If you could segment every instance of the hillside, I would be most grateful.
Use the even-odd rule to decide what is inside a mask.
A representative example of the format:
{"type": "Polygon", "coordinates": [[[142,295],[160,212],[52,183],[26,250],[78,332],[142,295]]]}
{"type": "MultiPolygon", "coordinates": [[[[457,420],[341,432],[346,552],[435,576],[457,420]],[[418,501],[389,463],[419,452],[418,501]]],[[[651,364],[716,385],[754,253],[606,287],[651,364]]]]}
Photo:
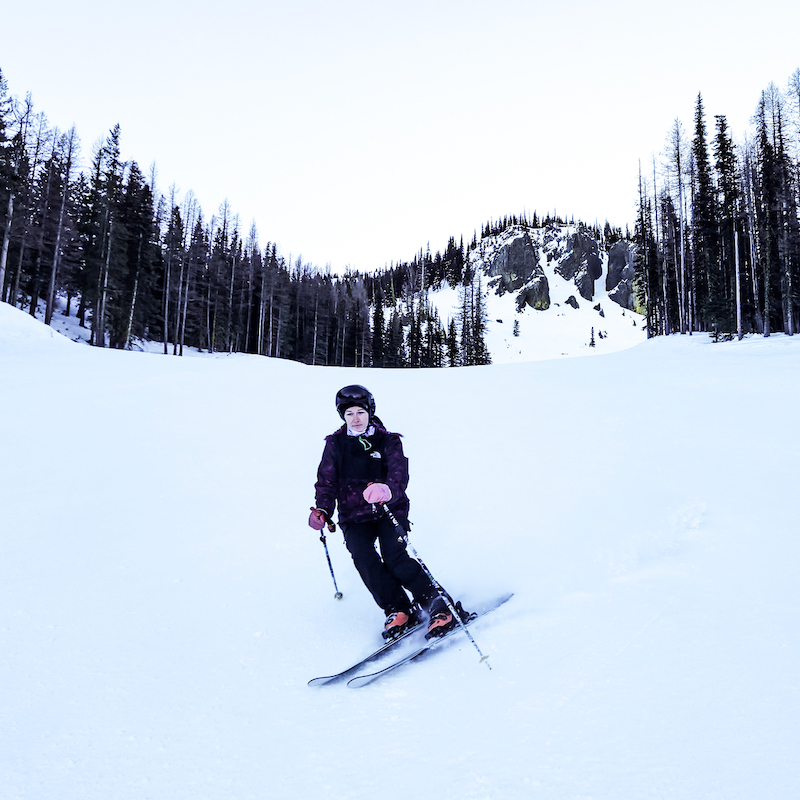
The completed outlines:
{"type": "MultiPolygon", "coordinates": [[[[497,234],[485,236],[476,248],[468,251],[468,261],[477,281],[480,277],[487,315],[486,343],[493,364],[608,353],[634,346],[645,340],[642,316],[634,311],[633,292],[632,246],[624,241],[607,248],[594,234],[574,225],[549,225],[541,228],[513,226],[497,234]],[[592,259],[596,277],[590,277],[587,265],[592,259]],[[546,292],[546,307],[539,301],[537,292],[546,292]]],[[[446,282],[427,292],[426,298],[436,309],[442,322],[459,319],[463,286],[452,287],[446,282]]],[[[86,327],[81,327],[75,315],[77,301],[73,299],[69,317],[64,315],[65,299],[60,295],[52,322],[53,329],[74,341],[88,343],[91,335],[91,313],[86,327]]],[[[163,353],[163,342],[134,338],[131,349],[163,353]]],[[[44,320],[46,306],[40,301],[36,318],[44,320]]],[[[406,318],[409,304],[401,300],[398,304],[401,314],[406,318]]],[[[197,348],[186,347],[184,354],[197,354],[197,348]]],[[[406,344],[410,333],[407,321],[404,330],[406,344]]],[[[413,299],[413,304],[420,304],[418,292],[413,299]]]]}
{"type": "MultiPolygon", "coordinates": [[[[624,241],[607,247],[586,229],[573,225],[549,225],[538,228],[512,226],[498,234],[482,238],[478,247],[468,251],[468,261],[475,275],[480,277],[486,300],[487,322],[486,341],[493,364],[615,352],[641,343],[645,338],[642,316],[633,310],[633,246],[624,241]]],[[[443,320],[459,316],[459,291],[446,287],[432,294],[432,301],[443,320]]]]}
{"type": "Polygon", "coordinates": [[[329,798],[404,800],[422,793],[445,800],[616,798],[793,800],[800,791],[797,757],[800,717],[795,454],[800,443],[800,421],[780,407],[800,389],[800,339],[779,336],[713,345],[706,336],[664,337],[600,358],[573,358],[444,370],[364,370],[315,367],[255,356],[176,358],[72,345],[15,309],[0,303],[0,503],[3,509],[0,568],[0,787],[12,800],[215,800],[329,798]],[[342,600],[336,602],[322,546],[305,524],[323,437],[338,424],[332,401],[338,387],[356,381],[370,386],[386,424],[402,432],[411,467],[412,540],[434,573],[467,606],[506,590],[516,594],[505,608],[471,629],[494,668],[488,671],[464,641],[365,689],[307,688],[307,679],[341,668],[377,644],[382,617],[362,586],[337,535],[328,538],[342,600]]]}

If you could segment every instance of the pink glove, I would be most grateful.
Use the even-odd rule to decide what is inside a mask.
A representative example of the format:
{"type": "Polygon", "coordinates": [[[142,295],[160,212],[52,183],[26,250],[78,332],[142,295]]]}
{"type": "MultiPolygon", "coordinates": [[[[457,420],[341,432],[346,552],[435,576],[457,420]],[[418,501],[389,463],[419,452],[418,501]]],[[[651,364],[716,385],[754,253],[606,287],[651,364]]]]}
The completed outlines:
{"type": "Polygon", "coordinates": [[[363,495],[365,501],[371,504],[375,504],[386,503],[392,499],[392,493],[390,489],[386,484],[380,483],[372,483],[364,490],[363,495]]]}
{"type": "Polygon", "coordinates": [[[325,515],[323,511],[312,507],[308,523],[311,528],[317,531],[322,530],[325,525],[325,515]]]}

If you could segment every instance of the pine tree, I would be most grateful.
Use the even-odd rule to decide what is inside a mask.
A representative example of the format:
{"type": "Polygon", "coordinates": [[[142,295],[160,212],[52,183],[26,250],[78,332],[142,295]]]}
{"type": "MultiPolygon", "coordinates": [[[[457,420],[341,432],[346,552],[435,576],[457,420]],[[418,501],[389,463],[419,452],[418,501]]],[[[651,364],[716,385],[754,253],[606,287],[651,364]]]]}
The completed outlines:
{"type": "Polygon", "coordinates": [[[32,100],[28,95],[21,108],[15,111],[15,130],[11,151],[14,172],[6,231],[10,234],[7,254],[11,272],[8,278],[8,302],[12,305],[22,304],[22,296],[32,269],[33,259],[39,251],[36,245],[36,234],[37,218],[41,209],[42,190],[41,174],[45,150],[51,136],[43,113],[34,114],[32,100]]]}
{"type": "Polygon", "coordinates": [[[372,365],[376,367],[385,367],[385,345],[384,341],[385,333],[385,326],[383,306],[384,298],[382,291],[380,289],[374,299],[374,305],[372,327],[372,365]]]}
{"type": "Polygon", "coordinates": [[[696,103],[694,136],[692,147],[694,162],[694,175],[692,209],[692,233],[694,273],[697,283],[697,299],[700,316],[705,326],[715,328],[728,323],[728,317],[724,295],[724,287],[718,258],[717,217],[712,176],[707,144],[702,96],[698,94],[696,103]]]}
{"type": "Polygon", "coordinates": [[[19,177],[19,164],[20,144],[11,133],[12,116],[15,109],[15,102],[8,94],[8,84],[0,68],[0,208],[4,213],[3,235],[0,247],[0,303],[6,299],[5,287],[8,257],[14,213],[14,203],[19,177]]]}
{"type": "Polygon", "coordinates": [[[457,326],[455,319],[451,319],[448,326],[448,330],[446,340],[446,362],[448,367],[455,367],[460,366],[461,362],[460,358],[461,350],[459,346],[457,326]]]}
{"type": "Polygon", "coordinates": [[[648,338],[664,332],[664,305],[660,293],[660,283],[658,279],[658,265],[651,202],[646,193],[640,170],[639,181],[639,194],[637,220],[634,236],[634,240],[637,245],[634,258],[634,288],[638,305],[643,309],[646,316],[646,327],[648,338]]]}
{"type": "Polygon", "coordinates": [[[778,271],[778,254],[776,230],[778,226],[777,215],[779,184],[775,150],[768,125],[766,93],[762,93],[756,116],[758,156],[758,175],[756,211],[759,245],[759,261],[763,278],[764,310],[764,337],[770,337],[772,329],[778,271]]]}
{"type": "Polygon", "coordinates": [[[49,282],[46,300],[46,306],[45,323],[50,326],[54,312],[56,289],[60,282],[60,271],[62,260],[62,250],[67,248],[69,242],[72,225],[71,215],[72,205],[70,198],[71,180],[71,173],[78,154],[79,145],[76,131],[74,127],[68,133],[60,137],[58,144],[59,148],[57,171],[57,180],[60,184],[59,191],[60,197],[51,265],[49,282]]]}
{"type": "Polygon", "coordinates": [[[117,217],[121,197],[124,166],[120,157],[120,128],[117,124],[110,132],[105,142],[95,150],[88,185],[88,193],[84,198],[79,222],[85,256],[85,269],[82,290],[82,315],[87,307],[92,310],[92,330],[91,343],[103,348],[106,343],[106,329],[110,292],[113,287],[113,278],[118,272],[117,267],[121,249],[119,245],[123,238],[117,217]]]}
{"type": "Polygon", "coordinates": [[[147,329],[146,319],[157,316],[159,308],[154,292],[156,280],[156,269],[160,256],[159,242],[154,219],[153,197],[150,188],[136,162],[132,162],[129,167],[124,187],[117,210],[116,245],[119,252],[115,272],[108,280],[114,290],[108,310],[108,325],[111,347],[128,348],[133,336],[144,337],[147,329]]]}
{"type": "MultiPolygon", "coordinates": [[[[741,194],[737,160],[732,140],[728,131],[726,118],[721,115],[716,115],[716,134],[714,143],[715,169],[717,177],[717,206],[719,217],[719,257],[721,289],[721,295],[711,307],[712,318],[716,318],[725,326],[732,324],[733,304],[738,296],[741,300],[741,271],[738,267],[739,240],[741,232],[741,221],[739,217],[739,210],[741,194]]],[[[740,316],[741,301],[737,304],[737,320],[740,316]]]]}
{"type": "Polygon", "coordinates": [[[473,336],[475,355],[475,365],[487,365],[491,363],[491,357],[485,341],[485,335],[488,322],[488,318],[484,301],[482,285],[482,278],[478,274],[478,283],[476,292],[473,301],[474,306],[472,323],[473,329],[473,336]]]}
{"type": "Polygon", "coordinates": [[[387,330],[385,357],[385,366],[388,368],[396,368],[403,367],[407,365],[404,341],[402,319],[399,313],[395,310],[393,310],[388,323],[387,330]]]}

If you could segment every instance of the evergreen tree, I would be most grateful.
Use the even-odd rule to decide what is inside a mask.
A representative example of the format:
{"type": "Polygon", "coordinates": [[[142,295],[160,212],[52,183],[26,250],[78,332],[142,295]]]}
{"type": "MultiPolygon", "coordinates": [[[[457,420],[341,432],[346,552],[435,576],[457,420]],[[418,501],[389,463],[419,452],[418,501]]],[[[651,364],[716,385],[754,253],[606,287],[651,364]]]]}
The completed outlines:
{"type": "Polygon", "coordinates": [[[403,328],[401,315],[394,309],[389,320],[387,331],[385,357],[385,366],[389,368],[396,368],[403,367],[407,365],[404,340],[403,328]]]}
{"type": "Polygon", "coordinates": [[[120,252],[115,273],[108,281],[114,288],[108,308],[108,326],[111,347],[128,348],[133,336],[141,338],[145,336],[147,318],[157,318],[159,307],[154,291],[160,255],[158,236],[154,223],[154,210],[151,190],[136,162],[131,162],[117,210],[116,247],[120,252]]]}
{"type": "Polygon", "coordinates": [[[713,328],[727,324],[728,318],[724,294],[724,283],[719,265],[717,234],[718,229],[713,182],[707,144],[702,96],[698,94],[696,103],[694,136],[692,147],[694,162],[694,175],[692,209],[692,233],[694,273],[697,283],[696,295],[701,319],[705,326],[713,328]]]}
{"type": "Polygon", "coordinates": [[[460,361],[463,366],[483,365],[491,363],[491,358],[485,342],[485,333],[488,321],[483,296],[482,281],[480,273],[471,283],[461,289],[461,300],[459,318],[461,330],[460,338],[461,342],[461,350],[460,361]]]}
{"type": "Polygon", "coordinates": [[[711,319],[717,321],[726,329],[732,328],[735,297],[741,297],[741,282],[737,267],[738,243],[742,232],[739,211],[741,193],[736,155],[725,117],[721,115],[716,115],[716,134],[714,143],[715,169],[717,177],[717,201],[719,233],[719,262],[720,294],[715,298],[711,298],[710,309],[711,319]]]}
{"type": "MultiPolygon", "coordinates": [[[[7,290],[8,261],[15,210],[15,201],[20,190],[24,171],[25,123],[26,117],[18,118],[16,102],[8,94],[8,85],[0,69],[0,209],[3,213],[3,235],[0,247],[0,303],[8,297],[7,290]],[[18,128],[14,132],[12,126],[18,128]]],[[[30,103],[25,107],[29,114],[30,103]]],[[[10,302],[15,303],[15,298],[11,297],[10,302]]]]}
{"type": "Polygon", "coordinates": [[[119,227],[118,212],[121,198],[124,166],[120,157],[120,128],[117,124],[110,132],[105,142],[95,150],[88,186],[88,194],[84,197],[79,222],[85,258],[84,280],[82,287],[82,315],[87,307],[92,310],[92,330],[91,343],[104,348],[106,342],[107,314],[110,294],[114,289],[114,277],[119,272],[120,250],[119,245],[123,238],[123,232],[119,227]]]}
{"type": "MultiPolygon", "coordinates": [[[[78,156],[79,144],[74,126],[70,131],[59,138],[56,169],[57,195],[61,197],[57,205],[57,212],[49,281],[46,299],[45,324],[51,324],[55,303],[56,289],[66,282],[61,279],[62,261],[66,261],[68,266],[74,263],[76,232],[74,226],[74,206],[71,195],[72,169],[78,156]]],[[[69,314],[69,302],[65,311],[69,314]]]]}
{"type": "Polygon", "coordinates": [[[482,285],[482,278],[478,274],[478,285],[473,300],[473,314],[472,321],[475,365],[487,365],[491,363],[491,356],[488,350],[485,340],[485,333],[487,328],[488,318],[484,301],[482,285]]]}
{"type": "Polygon", "coordinates": [[[372,328],[372,365],[375,367],[385,367],[385,346],[384,342],[385,334],[385,327],[383,306],[384,298],[382,291],[379,290],[374,299],[374,306],[372,328]]]}
{"type": "Polygon", "coordinates": [[[758,181],[756,191],[756,216],[758,228],[760,270],[763,276],[764,318],[764,336],[770,336],[774,323],[773,315],[776,305],[775,297],[779,280],[777,234],[778,223],[777,210],[778,206],[779,184],[777,159],[768,123],[766,93],[762,93],[756,116],[758,152],[758,181]]]}
{"type": "Polygon", "coordinates": [[[461,352],[459,345],[457,326],[455,319],[451,319],[449,323],[446,341],[446,362],[447,366],[452,367],[460,366],[461,362],[460,358],[461,352]]]}

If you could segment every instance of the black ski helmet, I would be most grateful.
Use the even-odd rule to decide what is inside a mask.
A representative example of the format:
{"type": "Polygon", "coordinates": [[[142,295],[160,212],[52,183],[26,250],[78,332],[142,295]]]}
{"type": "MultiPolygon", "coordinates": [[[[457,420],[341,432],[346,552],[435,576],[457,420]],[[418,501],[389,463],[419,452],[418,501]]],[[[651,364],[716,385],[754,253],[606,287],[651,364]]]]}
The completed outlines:
{"type": "Polygon", "coordinates": [[[359,406],[365,409],[369,413],[370,417],[374,416],[375,410],[375,401],[373,395],[364,386],[358,385],[348,385],[339,390],[336,395],[336,409],[342,419],[344,419],[345,410],[353,406],[359,406]]]}

